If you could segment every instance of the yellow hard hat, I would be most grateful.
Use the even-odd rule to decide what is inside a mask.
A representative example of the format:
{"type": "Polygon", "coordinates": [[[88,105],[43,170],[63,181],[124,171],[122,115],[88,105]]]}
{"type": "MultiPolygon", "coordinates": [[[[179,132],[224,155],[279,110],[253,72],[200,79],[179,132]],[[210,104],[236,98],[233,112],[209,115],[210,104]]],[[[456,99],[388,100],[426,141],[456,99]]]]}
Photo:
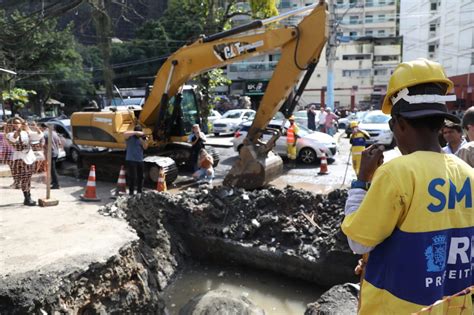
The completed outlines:
{"type": "Polygon", "coordinates": [[[420,58],[415,60],[398,64],[389,80],[388,89],[383,102],[382,111],[386,114],[391,114],[392,105],[391,97],[399,91],[405,88],[426,83],[443,83],[448,86],[446,94],[453,88],[453,82],[447,77],[441,64],[422,58],[420,58]]]}
{"type": "Polygon", "coordinates": [[[287,119],[289,120],[293,120],[294,122],[295,118],[295,117],[296,116],[292,115],[287,119]]]}
{"type": "Polygon", "coordinates": [[[350,124],[350,128],[353,128],[358,126],[358,122],[356,121],[351,121],[350,124]]]}

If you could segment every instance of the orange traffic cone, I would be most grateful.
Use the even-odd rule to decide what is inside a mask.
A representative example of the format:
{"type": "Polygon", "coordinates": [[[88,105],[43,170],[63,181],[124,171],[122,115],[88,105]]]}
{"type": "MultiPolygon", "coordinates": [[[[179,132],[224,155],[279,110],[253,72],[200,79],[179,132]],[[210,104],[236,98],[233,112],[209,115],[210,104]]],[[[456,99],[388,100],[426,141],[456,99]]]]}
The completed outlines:
{"type": "Polygon", "coordinates": [[[159,172],[159,173],[156,190],[159,192],[166,191],[167,189],[167,187],[165,177],[165,173],[163,168],[161,168],[159,172]]]}
{"type": "Polygon", "coordinates": [[[326,157],[326,153],[324,152],[322,152],[321,160],[320,165],[320,170],[318,174],[321,175],[325,175],[329,174],[328,167],[327,159],[326,157]]]}
{"type": "Polygon", "coordinates": [[[80,195],[80,199],[84,201],[100,201],[100,200],[96,195],[96,187],[95,170],[95,166],[91,165],[90,171],[84,194],[80,195]]]}
{"type": "Polygon", "coordinates": [[[120,170],[116,188],[114,193],[114,197],[116,197],[126,194],[126,174],[125,167],[122,165],[120,170]]]}

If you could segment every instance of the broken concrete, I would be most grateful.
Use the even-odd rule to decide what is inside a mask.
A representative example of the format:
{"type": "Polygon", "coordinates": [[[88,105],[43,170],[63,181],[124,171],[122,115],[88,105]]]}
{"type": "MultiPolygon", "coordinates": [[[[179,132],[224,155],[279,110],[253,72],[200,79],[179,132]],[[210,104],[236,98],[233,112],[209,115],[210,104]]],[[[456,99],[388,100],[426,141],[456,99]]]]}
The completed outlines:
{"type": "Polygon", "coordinates": [[[346,283],[346,284],[334,286],[326,292],[314,303],[309,304],[307,309],[304,315],[318,315],[327,314],[350,315],[357,314],[359,286],[351,283],[346,283]]]}

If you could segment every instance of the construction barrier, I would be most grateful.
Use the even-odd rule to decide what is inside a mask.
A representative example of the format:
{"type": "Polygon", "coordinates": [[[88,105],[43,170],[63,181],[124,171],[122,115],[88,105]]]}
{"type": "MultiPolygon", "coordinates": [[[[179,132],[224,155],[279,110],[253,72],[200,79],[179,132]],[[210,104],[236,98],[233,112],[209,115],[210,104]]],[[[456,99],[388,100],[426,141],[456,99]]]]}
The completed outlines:
{"type": "Polygon", "coordinates": [[[126,194],[126,174],[125,167],[122,165],[120,170],[116,188],[114,191],[113,197],[117,197],[126,194]]]}
{"type": "Polygon", "coordinates": [[[89,175],[84,194],[80,195],[80,199],[84,201],[100,201],[96,194],[96,186],[95,169],[95,165],[91,165],[89,175]]]}
{"type": "Polygon", "coordinates": [[[328,168],[328,164],[326,154],[325,152],[322,152],[321,160],[320,165],[320,170],[318,174],[319,175],[325,175],[329,174],[328,168]]]}
{"type": "Polygon", "coordinates": [[[165,173],[163,169],[160,169],[158,178],[156,190],[160,192],[166,191],[167,189],[166,181],[165,177],[165,173]]]}
{"type": "Polygon", "coordinates": [[[443,315],[447,314],[466,315],[472,315],[472,296],[474,293],[474,286],[471,286],[451,296],[449,296],[437,301],[431,305],[426,307],[415,313],[412,313],[412,315],[443,315]]]}

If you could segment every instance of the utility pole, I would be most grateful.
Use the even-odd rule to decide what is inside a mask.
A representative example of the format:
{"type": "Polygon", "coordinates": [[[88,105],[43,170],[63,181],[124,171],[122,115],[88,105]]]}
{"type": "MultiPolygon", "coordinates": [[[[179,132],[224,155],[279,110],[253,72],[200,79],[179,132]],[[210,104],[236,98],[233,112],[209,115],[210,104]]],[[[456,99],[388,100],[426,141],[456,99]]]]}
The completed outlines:
{"type": "Polygon", "coordinates": [[[334,111],[334,64],[336,52],[337,40],[336,42],[337,28],[337,23],[335,15],[335,9],[334,0],[328,0],[329,18],[329,36],[328,41],[326,47],[327,75],[327,97],[326,106],[334,111]]]}

